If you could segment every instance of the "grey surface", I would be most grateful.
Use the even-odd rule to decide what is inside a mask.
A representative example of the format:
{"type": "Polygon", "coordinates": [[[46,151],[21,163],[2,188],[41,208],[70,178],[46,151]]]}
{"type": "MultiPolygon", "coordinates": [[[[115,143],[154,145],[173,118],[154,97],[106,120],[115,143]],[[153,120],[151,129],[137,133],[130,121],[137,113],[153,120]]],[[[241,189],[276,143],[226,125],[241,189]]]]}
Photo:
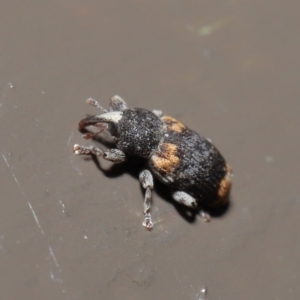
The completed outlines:
{"type": "MultiPolygon", "coordinates": [[[[300,299],[300,262],[299,129],[299,91],[300,50],[299,29],[299,1],[170,1],[57,1],[1,0],[0,5],[0,124],[1,144],[0,148],[1,196],[0,221],[0,299],[204,299],[200,289],[207,287],[207,299],[300,299]],[[187,222],[170,203],[155,193],[152,212],[156,228],[149,233],[142,226],[142,192],[137,179],[127,173],[105,176],[92,161],[72,155],[73,143],[85,143],[77,129],[79,119],[98,111],[84,103],[90,95],[107,107],[109,97],[115,94],[123,96],[130,106],[161,109],[213,140],[234,169],[234,184],[230,209],[223,216],[214,218],[207,224],[198,219],[193,223],[187,222]]],[[[99,161],[104,168],[109,169],[110,163],[99,161]]]]}

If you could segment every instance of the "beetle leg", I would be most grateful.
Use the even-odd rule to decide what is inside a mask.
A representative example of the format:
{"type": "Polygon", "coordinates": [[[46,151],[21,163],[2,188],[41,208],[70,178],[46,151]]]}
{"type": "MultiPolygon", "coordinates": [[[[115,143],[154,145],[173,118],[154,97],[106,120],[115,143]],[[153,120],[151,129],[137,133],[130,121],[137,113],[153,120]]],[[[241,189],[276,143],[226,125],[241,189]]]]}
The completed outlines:
{"type": "Polygon", "coordinates": [[[103,113],[107,112],[107,110],[102,107],[98,102],[98,101],[92,98],[88,98],[86,101],[86,103],[90,104],[90,105],[94,106],[99,109],[103,111],[103,113]]]}
{"type": "Polygon", "coordinates": [[[196,208],[197,207],[197,203],[195,199],[186,193],[182,191],[176,191],[178,192],[174,192],[173,195],[172,194],[174,200],[180,203],[192,208],[196,208]]]}
{"type": "Polygon", "coordinates": [[[92,146],[88,147],[83,146],[76,144],[73,147],[73,149],[74,153],[78,155],[94,155],[103,157],[103,159],[116,163],[122,162],[126,160],[126,156],[125,155],[121,150],[117,149],[109,149],[105,151],[104,151],[97,147],[92,146]]]}
{"type": "Polygon", "coordinates": [[[200,214],[201,219],[205,222],[210,222],[211,218],[210,214],[207,212],[203,210],[201,210],[199,214],[200,214]]]}
{"type": "Polygon", "coordinates": [[[153,111],[152,109],[152,114],[153,112],[156,116],[161,117],[163,114],[162,110],[158,110],[154,109],[153,111]]]}
{"type": "Polygon", "coordinates": [[[139,175],[139,179],[141,183],[143,188],[145,189],[144,206],[144,219],[143,226],[150,230],[153,228],[153,224],[150,212],[152,198],[151,193],[152,188],[153,190],[153,177],[149,170],[148,171],[147,169],[142,171],[139,175]]]}
{"type": "MultiPolygon", "coordinates": [[[[186,193],[181,191],[178,191],[173,193],[173,199],[178,202],[192,208],[196,208],[197,207],[197,203],[195,199],[186,193]]],[[[210,222],[210,218],[211,220],[210,214],[203,210],[201,210],[199,214],[201,218],[204,222],[210,222]]]]}
{"type": "Polygon", "coordinates": [[[76,144],[73,147],[73,152],[77,155],[90,155],[103,156],[103,152],[100,148],[92,146],[88,147],[83,146],[76,144]]]}
{"type": "MultiPolygon", "coordinates": [[[[97,127],[98,131],[94,132],[88,132],[83,134],[82,136],[83,138],[89,140],[87,139],[92,139],[97,137],[99,135],[106,129],[108,128],[107,124],[103,123],[98,123],[93,126],[97,127]]],[[[82,126],[84,126],[83,124],[82,126]]]]}
{"type": "Polygon", "coordinates": [[[116,95],[111,98],[111,99],[109,107],[109,111],[124,111],[124,110],[128,109],[127,103],[120,97],[121,96],[116,95]]]}

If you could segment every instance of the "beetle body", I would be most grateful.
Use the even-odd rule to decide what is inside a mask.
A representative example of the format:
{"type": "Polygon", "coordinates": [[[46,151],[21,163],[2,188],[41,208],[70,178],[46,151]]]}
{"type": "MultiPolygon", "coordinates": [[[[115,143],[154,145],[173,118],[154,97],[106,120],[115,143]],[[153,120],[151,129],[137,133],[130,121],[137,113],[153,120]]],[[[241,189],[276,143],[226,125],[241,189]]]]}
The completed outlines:
{"type": "Polygon", "coordinates": [[[86,147],[74,145],[75,154],[95,154],[113,162],[121,162],[132,156],[144,158],[148,168],[140,173],[140,180],[146,191],[144,203],[144,211],[145,217],[144,226],[151,230],[153,226],[150,213],[151,199],[151,191],[153,187],[152,175],[170,188],[175,200],[190,207],[197,207],[197,201],[206,206],[219,206],[227,203],[231,185],[231,170],[223,157],[211,142],[170,116],[162,116],[156,111],[152,112],[148,110],[139,108],[129,109],[125,101],[118,96],[114,96],[111,101],[110,111],[103,110],[95,100],[89,101],[89,103],[102,109],[103,113],[99,115],[88,117],[80,122],[80,129],[92,125],[102,128],[103,123],[109,124],[108,129],[116,141],[116,149],[111,149],[105,152],[95,147],[86,147]]]}
{"type": "Polygon", "coordinates": [[[208,140],[191,130],[175,119],[167,116],[162,118],[164,130],[163,137],[156,151],[154,152],[149,161],[153,173],[164,183],[170,186],[174,189],[184,191],[202,203],[209,206],[218,206],[227,202],[231,184],[231,171],[225,160],[220,153],[208,140]]]}

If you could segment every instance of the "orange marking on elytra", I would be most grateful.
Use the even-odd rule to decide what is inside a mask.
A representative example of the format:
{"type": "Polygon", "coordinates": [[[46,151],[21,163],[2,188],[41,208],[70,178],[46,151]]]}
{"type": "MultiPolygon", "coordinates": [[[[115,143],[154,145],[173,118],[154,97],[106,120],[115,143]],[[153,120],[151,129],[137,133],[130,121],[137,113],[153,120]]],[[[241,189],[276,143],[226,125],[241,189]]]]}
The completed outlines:
{"type": "Polygon", "coordinates": [[[173,118],[169,116],[165,116],[160,119],[166,124],[168,130],[174,131],[178,133],[182,132],[185,128],[186,130],[186,126],[174,118],[173,118]]]}
{"type": "Polygon", "coordinates": [[[178,156],[177,155],[177,147],[175,144],[167,143],[163,143],[160,147],[160,151],[153,155],[152,159],[153,163],[158,170],[163,171],[167,173],[171,173],[178,164],[179,164],[180,160],[178,156]]]}

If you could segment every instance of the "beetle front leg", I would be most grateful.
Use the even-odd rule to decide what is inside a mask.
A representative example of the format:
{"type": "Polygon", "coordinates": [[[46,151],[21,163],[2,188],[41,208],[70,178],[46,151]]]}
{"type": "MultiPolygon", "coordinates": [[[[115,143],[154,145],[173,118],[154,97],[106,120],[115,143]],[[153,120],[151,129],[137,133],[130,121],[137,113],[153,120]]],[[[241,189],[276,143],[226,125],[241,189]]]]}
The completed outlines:
{"type": "Polygon", "coordinates": [[[103,113],[107,112],[107,110],[102,107],[98,102],[98,101],[92,98],[88,98],[86,101],[86,103],[87,103],[103,111],[103,113]]]}
{"type": "Polygon", "coordinates": [[[116,95],[111,98],[111,99],[109,107],[109,111],[123,111],[129,108],[126,102],[120,96],[116,95]]]}
{"type": "Polygon", "coordinates": [[[153,177],[149,170],[143,170],[139,175],[139,179],[141,183],[143,188],[145,189],[144,206],[144,219],[143,226],[150,230],[153,228],[153,224],[150,212],[151,205],[152,199],[151,191],[153,188],[153,177]]]}
{"type": "Polygon", "coordinates": [[[73,147],[73,149],[74,153],[78,155],[94,155],[103,157],[103,159],[116,163],[123,162],[127,159],[125,155],[121,150],[117,149],[109,149],[105,151],[104,151],[97,147],[92,146],[88,147],[83,146],[76,144],[73,147]]]}

